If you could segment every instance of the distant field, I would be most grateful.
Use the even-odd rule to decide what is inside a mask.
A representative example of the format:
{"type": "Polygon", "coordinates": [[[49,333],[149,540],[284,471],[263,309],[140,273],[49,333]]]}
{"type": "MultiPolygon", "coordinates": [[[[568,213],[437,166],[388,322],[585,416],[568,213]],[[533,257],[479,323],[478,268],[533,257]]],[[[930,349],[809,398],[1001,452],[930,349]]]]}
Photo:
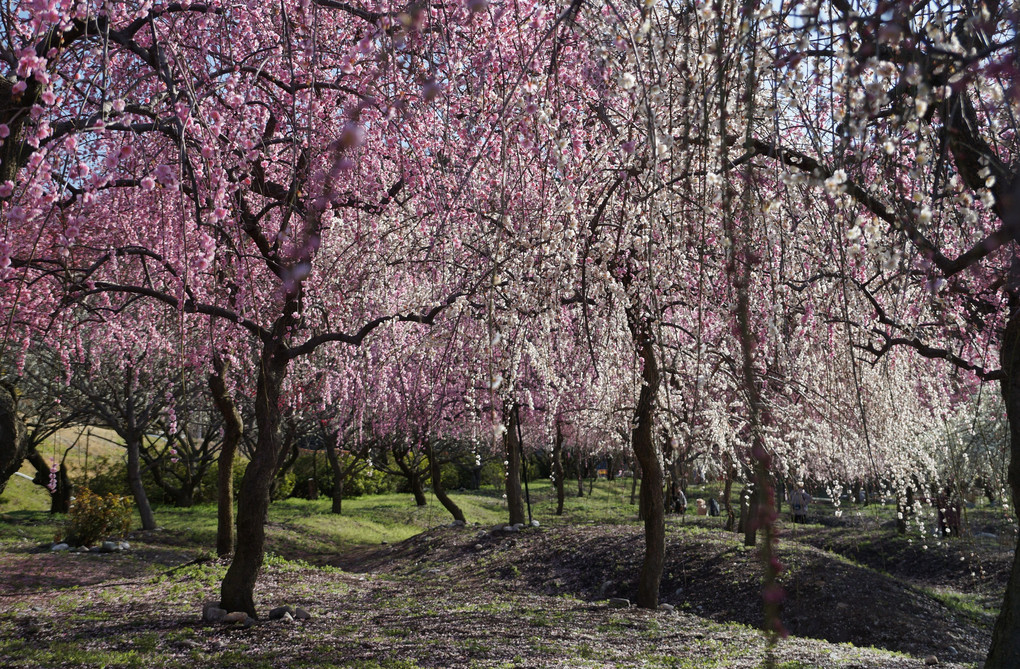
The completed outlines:
{"type": "MultiPolygon", "coordinates": [[[[112,430],[93,427],[75,427],[58,431],[40,450],[41,455],[49,461],[61,458],[67,449],[72,448],[65,461],[72,477],[79,476],[85,469],[88,462],[90,469],[95,458],[115,460],[125,457],[125,452],[121,444],[123,443],[112,430]]],[[[31,464],[21,469],[28,474],[31,469],[31,464]]]]}

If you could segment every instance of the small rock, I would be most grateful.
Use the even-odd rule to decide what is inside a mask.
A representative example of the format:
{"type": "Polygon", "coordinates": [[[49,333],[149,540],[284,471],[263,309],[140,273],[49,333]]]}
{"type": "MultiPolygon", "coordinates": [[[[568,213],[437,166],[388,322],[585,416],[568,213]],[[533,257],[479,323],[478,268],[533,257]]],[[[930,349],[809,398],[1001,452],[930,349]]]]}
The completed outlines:
{"type": "Polygon", "coordinates": [[[100,548],[102,552],[114,552],[118,550],[119,546],[117,542],[111,541],[105,541],[101,544],[100,548]]]}
{"type": "Polygon", "coordinates": [[[462,527],[466,525],[466,521],[458,519],[457,519],[453,521],[451,525],[457,527],[462,527]]]}
{"type": "Polygon", "coordinates": [[[203,607],[202,619],[206,622],[217,622],[223,619],[223,617],[227,615],[227,611],[219,607],[219,602],[208,602],[203,607]]]}
{"type": "Polygon", "coordinates": [[[78,546],[70,549],[69,552],[74,553],[85,553],[89,552],[94,549],[84,546],[78,546]]]}
{"type": "Polygon", "coordinates": [[[476,551],[480,551],[484,549],[484,546],[481,544],[479,543],[474,545],[474,550],[476,551]]]}
{"type": "Polygon", "coordinates": [[[536,528],[540,527],[540,524],[538,520],[532,520],[530,524],[531,524],[532,527],[536,528]]]}
{"type": "Polygon", "coordinates": [[[930,655],[924,658],[924,662],[926,666],[932,666],[940,664],[938,658],[934,655],[930,655]]]}
{"type": "Polygon", "coordinates": [[[275,620],[280,619],[289,614],[293,617],[294,610],[290,605],[286,605],[271,609],[267,617],[271,620],[275,620]]]}
{"type": "Polygon", "coordinates": [[[659,610],[667,612],[675,612],[675,607],[668,603],[660,603],[658,607],[659,610]]]}
{"type": "Polygon", "coordinates": [[[681,586],[675,590],[675,596],[680,597],[683,595],[684,590],[681,586]]]}
{"type": "Polygon", "coordinates": [[[245,623],[248,621],[248,615],[246,612],[239,611],[228,613],[220,619],[220,622],[224,624],[245,623]]]}
{"type": "Polygon", "coordinates": [[[608,599],[608,608],[629,608],[630,604],[629,600],[624,598],[614,598],[616,597],[608,599]]]}
{"type": "Polygon", "coordinates": [[[520,527],[517,525],[507,525],[503,527],[503,532],[508,533],[515,533],[520,531],[520,527]]]}
{"type": "Polygon", "coordinates": [[[311,615],[308,611],[301,607],[297,607],[295,610],[294,617],[298,620],[307,620],[311,619],[311,615]]]}
{"type": "Polygon", "coordinates": [[[88,548],[83,550],[82,552],[99,553],[103,552],[107,552],[109,551],[104,551],[102,546],[93,546],[95,547],[88,548]]]}
{"type": "Polygon", "coordinates": [[[525,527],[526,526],[522,523],[517,523],[513,525],[513,529],[514,527],[516,531],[519,531],[525,527]]]}
{"type": "Polygon", "coordinates": [[[956,648],[952,646],[948,646],[946,650],[948,654],[954,655],[958,654],[958,652],[956,648]]]}
{"type": "Polygon", "coordinates": [[[836,608],[839,609],[843,610],[849,608],[849,605],[845,602],[841,602],[836,603],[836,608]]]}
{"type": "Polygon", "coordinates": [[[56,543],[52,545],[50,550],[54,552],[67,551],[71,547],[67,543],[62,542],[56,543]]]}
{"type": "Polygon", "coordinates": [[[289,624],[293,623],[295,619],[294,619],[293,615],[289,612],[285,612],[280,619],[282,623],[289,624]]]}
{"type": "Polygon", "coordinates": [[[191,639],[187,639],[180,642],[180,645],[186,648],[193,649],[198,649],[203,648],[201,644],[191,639]]]}
{"type": "Polygon", "coordinates": [[[383,540],[379,543],[382,545],[388,545],[389,542],[385,540],[383,540]]]}
{"type": "Polygon", "coordinates": [[[125,550],[129,550],[131,547],[130,543],[126,541],[121,541],[117,544],[119,545],[119,549],[123,551],[125,550]]]}

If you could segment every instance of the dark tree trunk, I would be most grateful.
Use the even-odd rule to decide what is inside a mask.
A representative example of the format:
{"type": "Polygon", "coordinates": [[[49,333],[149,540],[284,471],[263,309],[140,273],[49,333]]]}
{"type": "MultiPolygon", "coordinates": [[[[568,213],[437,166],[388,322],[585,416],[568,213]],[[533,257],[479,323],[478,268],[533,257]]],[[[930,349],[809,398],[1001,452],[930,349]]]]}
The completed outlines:
{"type": "Polygon", "coordinates": [[[744,534],[748,516],[747,512],[748,510],[748,497],[745,486],[745,490],[741,492],[740,501],[739,515],[737,520],[736,531],[737,534],[744,534]]]}
{"type": "Polygon", "coordinates": [[[152,530],[156,528],[154,516],[142,482],[140,462],[141,435],[131,435],[125,440],[127,452],[127,472],[128,484],[136,504],[141,520],[143,530],[152,530]]]}
{"type": "Polygon", "coordinates": [[[27,458],[36,470],[33,482],[44,487],[50,492],[51,500],[50,514],[68,513],[69,509],[71,493],[73,487],[68,475],[66,466],[62,461],[58,469],[55,490],[49,491],[51,473],[50,466],[36,449],[32,449],[28,454],[27,458]]]}
{"type": "Polygon", "coordinates": [[[505,410],[508,417],[507,430],[504,439],[506,459],[508,463],[505,485],[509,515],[509,525],[525,524],[525,515],[521,482],[521,449],[518,430],[518,412],[515,406],[508,406],[505,410]]]}
{"type": "Polygon", "coordinates": [[[176,490],[173,495],[174,505],[175,507],[184,508],[191,508],[194,504],[194,494],[195,482],[189,482],[189,483],[176,490]]]}
{"type": "Polygon", "coordinates": [[[265,540],[265,524],[270,500],[270,489],[277,469],[281,446],[279,431],[281,421],[280,400],[282,384],[286,375],[286,353],[267,343],[262,355],[256,389],[255,410],[258,434],[255,448],[242,480],[238,497],[237,520],[237,544],[233,559],[221,585],[221,607],[230,612],[243,611],[252,617],[256,616],[253,594],[256,580],[264,560],[265,540]]]}
{"type": "Polygon", "coordinates": [[[433,446],[431,440],[426,439],[425,444],[426,455],[429,465],[433,491],[436,497],[440,502],[451,514],[456,521],[466,522],[463,512],[455,502],[450,498],[442,484],[440,463],[435,456],[433,446]]]}
{"type": "Polygon", "coordinates": [[[237,449],[243,434],[243,424],[238,410],[227,389],[225,381],[226,365],[218,356],[213,359],[214,373],[209,375],[208,382],[213,401],[224,422],[224,436],[217,462],[217,554],[222,557],[233,553],[234,546],[233,466],[237,449]]]}
{"type": "Polygon", "coordinates": [[[553,459],[552,466],[556,489],[557,503],[556,515],[562,515],[565,501],[565,492],[564,471],[562,458],[562,454],[563,437],[561,425],[557,421],[553,453],[553,459]]]}
{"type": "Polygon", "coordinates": [[[757,533],[758,527],[755,521],[759,516],[758,510],[761,495],[758,486],[754,486],[750,495],[746,500],[746,511],[742,506],[742,519],[744,539],[744,545],[751,547],[756,546],[757,533]]]}
{"type": "Polygon", "coordinates": [[[632,433],[632,446],[642,471],[640,491],[640,504],[645,526],[645,554],[639,575],[636,603],[640,608],[655,609],[658,605],[658,597],[664,562],[665,526],[663,491],[663,474],[653,438],[653,424],[655,403],[659,384],[659,376],[650,323],[628,313],[632,336],[643,364],[642,377],[643,381],[635,414],[635,423],[632,433]]]}
{"type": "Polygon", "coordinates": [[[408,479],[412,494],[414,498],[416,506],[421,507],[427,506],[427,498],[424,491],[423,477],[416,467],[410,467],[408,479]]]}
{"type": "Polygon", "coordinates": [[[335,478],[331,492],[331,513],[338,515],[342,515],[342,504],[344,493],[344,479],[342,478],[335,478]]]}
{"type": "MultiPolygon", "coordinates": [[[[1010,426],[1010,462],[1007,475],[1015,513],[1020,513],[1020,313],[1016,308],[1015,299],[1011,299],[1011,313],[1004,333],[1000,351],[1001,365],[1005,375],[1001,382],[1001,390],[1010,426]]],[[[993,630],[992,641],[985,665],[985,669],[1003,669],[1020,667],[1020,544],[1015,549],[1014,558],[1002,605],[993,630]]]]}
{"type": "Polygon", "coordinates": [[[577,487],[577,498],[584,498],[584,487],[582,459],[579,452],[575,459],[575,464],[577,487]]]}
{"type": "MultiPolygon", "coordinates": [[[[641,477],[641,469],[639,463],[635,462],[634,464],[632,480],[632,486],[630,494],[630,499],[629,501],[630,505],[634,505],[636,500],[636,494],[639,480],[641,477]]],[[[643,518],[642,509],[639,507],[639,518],[643,518]]]]}
{"type": "Polygon", "coordinates": [[[726,511],[727,518],[724,529],[727,531],[734,531],[736,521],[731,499],[732,492],[733,474],[732,468],[727,468],[727,473],[724,485],[723,498],[724,496],[724,507],[726,511]]]}
{"type": "Polygon", "coordinates": [[[3,492],[9,479],[20,469],[23,461],[27,455],[26,430],[24,423],[17,413],[17,402],[14,390],[5,385],[0,385],[0,493],[3,492]]]}
{"type": "Polygon", "coordinates": [[[395,462],[400,470],[401,474],[407,479],[410,489],[415,501],[416,506],[421,507],[427,506],[427,499],[424,490],[423,472],[419,470],[418,463],[414,461],[409,452],[399,450],[398,446],[394,446],[391,450],[395,462]]]}
{"type": "Polygon", "coordinates": [[[331,492],[331,513],[341,515],[344,486],[345,473],[342,469],[339,456],[337,452],[335,443],[331,440],[327,438],[325,447],[329,464],[333,475],[333,484],[331,492]]]}
{"type": "Polygon", "coordinates": [[[67,468],[65,463],[61,462],[57,471],[56,489],[51,492],[51,501],[50,514],[67,514],[69,510],[73,487],[69,477],[67,468]]]}
{"type": "Polygon", "coordinates": [[[897,524],[897,533],[906,535],[909,515],[913,512],[913,490],[909,486],[906,491],[906,500],[904,501],[897,491],[897,507],[898,511],[897,524]]]}

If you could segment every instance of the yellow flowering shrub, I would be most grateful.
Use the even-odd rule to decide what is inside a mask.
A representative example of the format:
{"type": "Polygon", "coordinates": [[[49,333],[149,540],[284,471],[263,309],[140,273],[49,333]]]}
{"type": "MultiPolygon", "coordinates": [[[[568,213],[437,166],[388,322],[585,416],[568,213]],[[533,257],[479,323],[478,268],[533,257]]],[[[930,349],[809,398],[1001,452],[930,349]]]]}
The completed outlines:
{"type": "Polygon", "coordinates": [[[76,491],[76,497],[72,500],[69,510],[69,541],[78,545],[91,545],[101,539],[109,537],[119,538],[124,536],[130,528],[133,505],[131,498],[111,494],[99,495],[94,493],[87,488],[81,488],[76,491]]]}

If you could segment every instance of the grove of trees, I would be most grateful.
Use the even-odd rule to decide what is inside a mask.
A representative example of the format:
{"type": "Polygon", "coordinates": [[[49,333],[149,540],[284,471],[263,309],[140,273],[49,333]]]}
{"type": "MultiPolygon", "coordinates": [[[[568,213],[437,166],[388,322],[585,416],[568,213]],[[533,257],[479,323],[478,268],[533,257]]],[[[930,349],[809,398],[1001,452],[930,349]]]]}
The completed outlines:
{"type": "MultiPolygon", "coordinates": [[[[18,0],[0,8],[0,356],[7,385],[0,393],[0,487],[28,457],[61,511],[70,493],[61,461],[46,462],[37,447],[62,426],[87,424],[111,429],[127,451],[126,475],[144,528],[156,527],[147,494],[189,505],[206,485],[220,504],[219,554],[233,556],[220,590],[223,609],[256,615],[255,587],[264,559],[266,510],[302,451],[321,452],[335,511],[365,471],[391,471],[418,497],[427,482],[456,520],[465,516],[443,492],[444,466],[456,462],[476,478],[484,462],[501,462],[510,524],[528,522],[521,487],[523,454],[546,452],[560,500],[591,461],[615,461],[638,470],[645,544],[636,602],[655,608],[662,574],[667,496],[695,471],[748,486],[741,509],[727,511],[750,545],[761,545],[767,626],[779,634],[775,510],[785,487],[809,478],[838,490],[864,485],[906,501],[922,487],[975,484],[1015,505],[1020,499],[1020,215],[1017,208],[1018,14],[1010,4],[834,0],[565,2],[282,0],[276,3],[18,0]],[[234,509],[234,468],[246,460],[234,509]]],[[[1020,559],[1017,553],[985,666],[1020,666],[1020,559]]]]}

